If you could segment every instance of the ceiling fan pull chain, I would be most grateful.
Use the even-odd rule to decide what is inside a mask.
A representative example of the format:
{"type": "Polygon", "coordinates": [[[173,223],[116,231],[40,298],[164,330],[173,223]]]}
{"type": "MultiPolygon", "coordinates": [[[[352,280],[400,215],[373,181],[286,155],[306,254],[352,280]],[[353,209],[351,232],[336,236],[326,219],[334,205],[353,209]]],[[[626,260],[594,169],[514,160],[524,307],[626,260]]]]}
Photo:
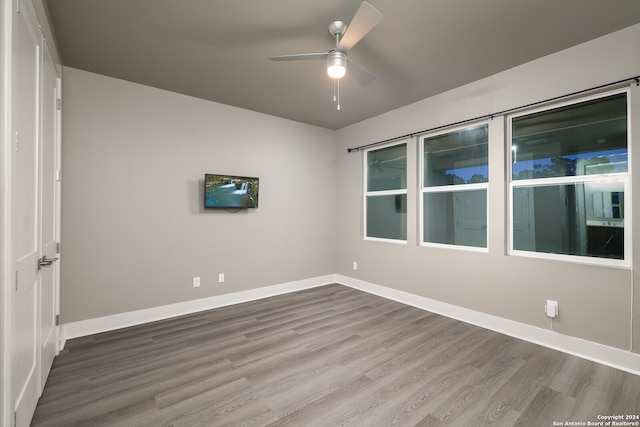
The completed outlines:
{"type": "MultiPolygon", "coordinates": [[[[334,78],[334,102],[337,102],[337,109],[339,112],[340,108],[340,96],[339,91],[340,87],[339,82],[340,82],[340,78],[334,78]]],[[[339,47],[339,45],[340,39],[342,34],[340,32],[336,32],[335,36],[336,38],[336,51],[339,47]]]]}

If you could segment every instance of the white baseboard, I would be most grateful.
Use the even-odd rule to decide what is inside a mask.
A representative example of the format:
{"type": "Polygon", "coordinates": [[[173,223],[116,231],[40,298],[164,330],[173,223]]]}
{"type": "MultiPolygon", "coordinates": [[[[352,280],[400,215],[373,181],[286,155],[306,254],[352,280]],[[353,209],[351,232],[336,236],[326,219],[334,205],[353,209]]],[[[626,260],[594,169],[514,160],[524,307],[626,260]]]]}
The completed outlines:
{"type": "Polygon", "coordinates": [[[221,295],[189,301],[96,318],[61,325],[61,338],[60,349],[64,348],[66,340],[137,325],[212,309],[260,299],[310,288],[336,283],[336,275],[328,275],[314,278],[291,282],[221,295]]]}
{"type": "Polygon", "coordinates": [[[62,349],[66,340],[183,315],[260,299],[334,283],[338,283],[359,290],[478,326],[573,355],[640,376],[640,355],[629,351],[611,347],[518,322],[401,291],[342,275],[328,275],[318,277],[190,301],[69,323],[61,325],[62,349]]]}
{"type": "Polygon", "coordinates": [[[342,275],[336,275],[336,282],[347,286],[431,312],[439,314],[494,331],[576,356],[618,369],[626,371],[636,375],[640,375],[640,354],[600,344],[541,328],[438,301],[385,287],[342,275]]]}

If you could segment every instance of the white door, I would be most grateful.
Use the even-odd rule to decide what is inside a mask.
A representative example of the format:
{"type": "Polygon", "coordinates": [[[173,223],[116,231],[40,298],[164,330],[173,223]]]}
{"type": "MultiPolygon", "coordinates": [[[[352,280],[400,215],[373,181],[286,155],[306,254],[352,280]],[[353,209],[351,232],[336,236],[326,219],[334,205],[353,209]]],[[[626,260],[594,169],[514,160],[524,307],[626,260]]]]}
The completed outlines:
{"type": "Polygon", "coordinates": [[[39,122],[40,42],[41,38],[36,24],[35,16],[28,2],[23,2],[22,9],[18,13],[14,1],[12,61],[12,120],[13,142],[11,183],[12,241],[16,275],[12,303],[11,393],[16,426],[28,426],[35,408],[39,394],[39,376],[38,355],[39,343],[38,326],[39,280],[38,261],[40,254],[39,215],[39,122]]]}
{"type": "Polygon", "coordinates": [[[57,350],[57,330],[56,326],[58,277],[57,262],[42,266],[42,259],[56,259],[59,215],[59,184],[56,179],[59,167],[59,113],[57,109],[59,94],[59,77],[49,51],[45,46],[30,2],[21,2],[20,9],[14,1],[12,45],[12,85],[11,89],[13,145],[11,165],[11,236],[13,257],[15,264],[15,282],[11,305],[12,330],[11,355],[11,400],[15,414],[15,427],[29,425],[57,350]]]}
{"type": "Polygon", "coordinates": [[[46,42],[43,46],[42,118],[40,177],[40,234],[41,256],[52,261],[42,263],[40,283],[40,305],[39,309],[40,319],[40,341],[39,360],[40,370],[39,393],[41,394],[57,351],[57,339],[56,316],[58,312],[57,302],[58,276],[58,244],[59,168],[59,87],[59,78],[46,42]]]}

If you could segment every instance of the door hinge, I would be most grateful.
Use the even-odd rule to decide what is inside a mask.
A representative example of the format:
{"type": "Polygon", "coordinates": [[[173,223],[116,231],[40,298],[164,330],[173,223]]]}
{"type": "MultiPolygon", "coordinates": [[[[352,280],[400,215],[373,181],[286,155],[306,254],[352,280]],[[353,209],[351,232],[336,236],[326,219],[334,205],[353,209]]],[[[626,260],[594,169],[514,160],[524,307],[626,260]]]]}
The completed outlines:
{"type": "Polygon", "coordinates": [[[57,110],[61,110],[62,108],[62,100],[59,98],[57,98],[56,101],[56,106],[57,110]]]}
{"type": "Polygon", "coordinates": [[[19,131],[16,131],[15,134],[15,151],[18,152],[19,152],[20,139],[19,136],[19,131]]]}
{"type": "Polygon", "coordinates": [[[57,242],[56,245],[56,254],[60,254],[60,242],[57,242]]]}
{"type": "Polygon", "coordinates": [[[21,12],[20,5],[20,0],[17,0],[16,13],[20,13],[21,12]]]}
{"type": "Polygon", "coordinates": [[[17,271],[16,270],[15,279],[15,290],[17,293],[18,289],[18,276],[19,272],[17,271]]]}
{"type": "Polygon", "coordinates": [[[56,182],[61,182],[61,170],[59,169],[56,170],[56,174],[55,176],[56,182]]]}
{"type": "Polygon", "coordinates": [[[55,317],[55,325],[58,326],[60,325],[60,316],[58,313],[55,317]]]}

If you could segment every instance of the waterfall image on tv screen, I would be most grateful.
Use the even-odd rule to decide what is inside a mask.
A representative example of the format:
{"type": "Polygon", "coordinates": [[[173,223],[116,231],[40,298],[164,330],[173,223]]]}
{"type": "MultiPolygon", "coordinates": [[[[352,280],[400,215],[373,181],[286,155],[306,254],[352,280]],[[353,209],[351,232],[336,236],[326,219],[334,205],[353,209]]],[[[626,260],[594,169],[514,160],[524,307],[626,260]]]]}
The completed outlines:
{"type": "Polygon", "coordinates": [[[254,177],[235,176],[211,174],[205,174],[205,197],[204,204],[205,208],[257,208],[258,204],[258,197],[259,179],[254,177]]]}

